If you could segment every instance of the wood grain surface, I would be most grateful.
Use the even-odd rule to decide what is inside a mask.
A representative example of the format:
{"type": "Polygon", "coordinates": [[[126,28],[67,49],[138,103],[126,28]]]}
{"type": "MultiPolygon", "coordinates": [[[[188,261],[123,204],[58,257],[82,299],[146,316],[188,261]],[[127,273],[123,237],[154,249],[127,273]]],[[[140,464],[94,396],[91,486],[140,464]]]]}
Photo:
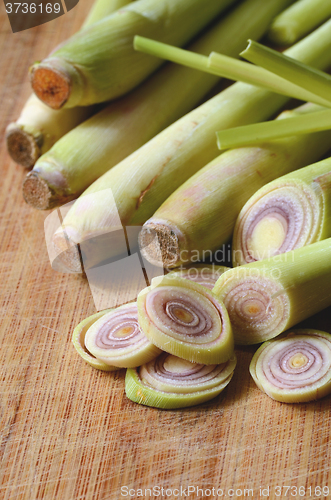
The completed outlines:
{"type": "MultiPolygon", "coordinates": [[[[87,280],[80,276],[61,274],[51,270],[45,244],[43,227],[47,212],[39,212],[26,205],[22,199],[21,184],[26,172],[8,158],[3,138],[5,126],[16,117],[29,94],[28,69],[31,63],[46,56],[54,46],[78,29],[91,4],[91,0],[80,0],[79,5],[66,15],[40,27],[13,34],[1,2],[0,60],[1,114],[0,274],[1,354],[1,449],[2,457],[0,498],[6,500],[93,500],[108,500],[128,498],[330,498],[314,487],[331,486],[330,468],[331,454],[329,443],[331,438],[330,397],[311,404],[282,404],[272,400],[258,390],[248,373],[248,366],[255,348],[237,349],[238,365],[231,383],[221,396],[203,406],[177,411],[163,411],[136,405],[126,398],[124,392],[124,371],[105,373],[94,370],[77,355],[71,342],[72,329],[83,319],[96,311],[87,280]],[[277,490],[277,487],[291,486],[289,492],[277,490]],[[153,494],[139,490],[155,487],[153,494]]],[[[305,323],[331,332],[330,309],[305,323]]]]}

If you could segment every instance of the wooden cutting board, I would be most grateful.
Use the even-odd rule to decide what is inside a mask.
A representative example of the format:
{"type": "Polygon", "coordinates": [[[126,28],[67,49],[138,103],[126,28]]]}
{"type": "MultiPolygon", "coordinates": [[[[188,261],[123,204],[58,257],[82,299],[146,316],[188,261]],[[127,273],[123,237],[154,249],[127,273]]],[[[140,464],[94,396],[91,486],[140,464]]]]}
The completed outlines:
{"type": "MultiPolygon", "coordinates": [[[[96,371],[79,358],[71,343],[72,329],[85,317],[96,311],[88,283],[83,277],[56,273],[50,268],[44,240],[43,225],[48,212],[39,212],[24,204],[20,187],[26,171],[9,160],[3,139],[0,152],[1,170],[0,218],[1,381],[1,445],[2,457],[0,498],[7,500],[79,500],[110,500],[122,498],[331,498],[317,488],[331,487],[330,467],[331,451],[329,444],[331,436],[330,397],[311,404],[286,405],[273,401],[259,391],[249,376],[248,366],[255,348],[237,349],[238,365],[231,383],[222,395],[208,404],[179,411],[162,411],[137,405],[126,399],[124,392],[124,370],[113,374],[96,371]]],[[[0,53],[1,131],[2,140],[5,126],[16,117],[29,94],[28,67],[33,61],[42,59],[57,44],[79,28],[91,2],[81,0],[77,7],[64,16],[40,27],[13,34],[1,3],[0,53]]],[[[330,309],[305,323],[331,332],[330,309]]]]}

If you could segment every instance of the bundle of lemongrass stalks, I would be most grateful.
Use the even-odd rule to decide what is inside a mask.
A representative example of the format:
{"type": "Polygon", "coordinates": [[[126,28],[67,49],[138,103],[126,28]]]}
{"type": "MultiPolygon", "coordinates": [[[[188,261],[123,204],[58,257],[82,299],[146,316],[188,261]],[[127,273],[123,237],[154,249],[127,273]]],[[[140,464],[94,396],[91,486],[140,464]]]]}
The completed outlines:
{"type": "Polygon", "coordinates": [[[313,8],[317,0],[136,0],[97,0],[81,30],[31,69],[31,83],[35,94],[29,98],[18,120],[7,127],[7,147],[14,160],[26,167],[34,167],[23,183],[24,200],[37,209],[48,209],[76,199],[52,233],[50,242],[52,266],[59,271],[80,273],[126,255],[128,239],[124,226],[140,226],[139,244],[143,258],[155,265],[171,269],[199,260],[207,252],[214,253],[233,237],[233,269],[217,268],[217,278],[207,265],[207,276],[181,270],[152,281],[151,286],[140,292],[137,302],[99,312],[76,326],[73,339],[77,352],[94,367],[106,371],[127,367],[126,393],[133,401],[162,408],[178,408],[204,402],[218,395],[231,380],[236,362],[233,345],[263,343],[252,360],[251,373],[259,388],[278,401],[308,401],[331,392],[330,334],[316,331],[285,332],[304,319],[331,305],[331,159],[323,160],[331,145],[331,78],[325,71],[331,67],[331,23],[329,7],[313,8]],[[295,43],[282,54],[254,41],[265,35],[281,44],[295,43]],[[221,77],[237,82],[200,104],[221,77]],[[282,110],[292,97],[306,103],[294,109],[282,110]],[[188,51],[178,48],[194,40],[188,51]],[[159,69],[164,59],[172,62],[159,69]],[[117,237],[121,227],[126,237],[117,237]],[[310,378],[302,383],[304,371],[310,378]],[[236,59],[241,54],[249,63],[236,59]],[[316,367],[311,358],[320,359],[316,367]]]}

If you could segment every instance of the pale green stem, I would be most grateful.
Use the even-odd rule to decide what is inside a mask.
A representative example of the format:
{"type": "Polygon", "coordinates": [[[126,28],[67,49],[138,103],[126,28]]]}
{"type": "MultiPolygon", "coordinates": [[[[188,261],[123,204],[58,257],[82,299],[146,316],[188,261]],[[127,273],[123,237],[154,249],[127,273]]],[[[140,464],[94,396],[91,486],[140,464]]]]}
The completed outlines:
{"type": "Polygon", "coordinates": [[[216,133],[218,148],[221,150],[253,145],[268,141],[301,134],[306,134],[331,129],[331,110],[325,110],[302,116],[292,117],[286,120],[281,120],[265,122],[223,130],[216,133]]]}
{"type": "Polygon", "coordinates": [[[86,28],[103,18],[111,14],[117,10],[129,4],[133,0],[95,0],[95,1],[88,14],[83,24],[82,29],[86,28]]]}
{"type": "Polygon", "coordinates": [[[319,25],[328,19],[331,15],[331,4],[330,0],[299,0],[276,17],[270,27],[268,35],[270,40],[281,45],[288,45],[292,44],[310,32],[319,25]]]}
{"type": "Polygon", "coordinates": [[[209,55],[208,67],[220,76],[231,79],[240,81],[261,87],[275,92],[280,94],[285,95],[324,106],[331,107],[330,101],[324,99],[317,95],[306,90],[301,87],[258,66],[228,57],[224,55],[213,52],[209,55]]]}
{"type": "Polygon", "coordinates": [[[249,45],[240,55],[251,62],[256,64],[297,85],[331,102],[331,76],[324,72],[311,67],[310,66],[262,45],[252,40],[249,40],[249,45]]]}

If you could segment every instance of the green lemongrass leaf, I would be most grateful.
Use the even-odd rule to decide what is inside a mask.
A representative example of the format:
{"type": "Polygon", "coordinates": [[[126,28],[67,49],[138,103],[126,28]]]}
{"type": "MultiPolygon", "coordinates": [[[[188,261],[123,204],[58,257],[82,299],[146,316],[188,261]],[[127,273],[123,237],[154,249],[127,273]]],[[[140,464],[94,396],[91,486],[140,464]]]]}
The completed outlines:
{"type": "Polygon", "coordinates": [[[327,107],[331,107],[330,101],[324,99],[314,93],[310,92],[295,84],[261,67],[220,54],[216,52],[212,52],[209,56],[208,63],[208,68],[214,73],[227,78],[258,86],[277,93],[317,104],[327,107]]]}
{"type": "Polygon", "coordinates": [[[268,36],[270,40],[278,44],[285,45],[290,45],[294,43],[302,37],[307,34],[331,16],[331,2],[324,0],[298,0],[275,18],[269,29],[268,36]]]}
{"type": "Polygon", "coordinates": [[[215,74],[218,74],[208,70],[208,57],[164,43],[155,41],[145,37],[139,36],[134,36],[134,49],[138,51],[177,63],[186,66],[215,74]]]}
{"type": "Polygon", "coordinates": [[[257,144],[263,142],[301,134],[306,134],[331,129],[331,110],[325,110],[313,113],[296,117],[292,117],[285,120],[276,120],[223,130],[216,133],[218,148],[221,150],[257,144]]]}
{"type": "Polygon", "coordinates": [[[264,88],[271,91],[305,101],[313,102],[325,106],[331,106],[330,102],[280,77],[276,77],[273,73],[243,61],[224,55],[213,52],[208,57],[167,44],[139,36],[135,36],[134,41],[134,49],[179,64],[236,81],[239,81],[264,88]]]}
{"type": "Polygon", "coordinates": [[[331,102],[331,76],[324,72],[311,67],[310,66],[262,45],[252,40],[248,40],[248,46],[240,55],[246,59],[287,80],[331,102]]]}

